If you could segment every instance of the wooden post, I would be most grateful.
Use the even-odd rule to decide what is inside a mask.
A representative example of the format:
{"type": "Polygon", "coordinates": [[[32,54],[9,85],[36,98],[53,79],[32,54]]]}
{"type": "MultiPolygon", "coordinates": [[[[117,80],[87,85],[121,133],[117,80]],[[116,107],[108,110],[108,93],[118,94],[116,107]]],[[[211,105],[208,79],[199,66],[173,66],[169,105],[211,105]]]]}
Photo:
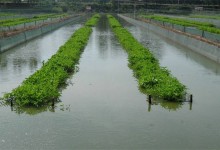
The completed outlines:
{"type": "Polygon", "coordinates": [[[202,32],[202,37],[206,36],[203,34],[205,34],[203,29],[202,32]]]}
{"type": "Polygon", "coordinates": [[[13,99],[10,99],[10,102],[12,108],[13,106],[13,99]]]}
{"type": "Polygon", "coordinates": [[[152,96],[150,95],[148,96],[149,104],[152,104],[152,96]]]}
{"type": "Polygon", "coordinates": [[[190,94],[190,100],[189,100],[191,104],[193,101],[193,96],[194,95],[190,94]]]}

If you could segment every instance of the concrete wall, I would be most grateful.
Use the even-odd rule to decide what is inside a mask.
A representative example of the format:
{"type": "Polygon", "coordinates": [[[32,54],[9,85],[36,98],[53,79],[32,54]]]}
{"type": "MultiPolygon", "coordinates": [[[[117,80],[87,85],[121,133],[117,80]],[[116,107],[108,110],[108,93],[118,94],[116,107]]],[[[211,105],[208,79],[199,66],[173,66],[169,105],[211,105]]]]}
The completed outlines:
{"type": "Polygon", "coordinates": [[[26,41],[25,34],[26,33],[22,33],[15,35],[15,36],[2,39],[1,39],[0,44],[1,48],[0,46],[0,52],[4,52],[3,51],[15,46],[26,41]]]}
{"type": "Polygon", "coordinates": [[[13,36],[5,38],[0,39],[0,53],[5,51],[17,45],[25,42],[32,39],[37,37],[41,35],[52,31],[56,29],[69,23],[83,19],[87,17],[88,16],[76,16],[78,17],[71,18],[62,22],[61,22],[54,24],[43,26],[39,28],[23,32],[13,36]]]}
{"type": "Polygon", "coordinates": [[[171,40],[190,49],[219,63],[220,63],[220,47],[201,41],[191,37],[181,34],[165,29],[155,25],[136,20],[133,19],[122,15],[117,15],[122,18],[128,22],[133,23],[131,24],[137,25],[152,31],[153,32],[171,40]]]}

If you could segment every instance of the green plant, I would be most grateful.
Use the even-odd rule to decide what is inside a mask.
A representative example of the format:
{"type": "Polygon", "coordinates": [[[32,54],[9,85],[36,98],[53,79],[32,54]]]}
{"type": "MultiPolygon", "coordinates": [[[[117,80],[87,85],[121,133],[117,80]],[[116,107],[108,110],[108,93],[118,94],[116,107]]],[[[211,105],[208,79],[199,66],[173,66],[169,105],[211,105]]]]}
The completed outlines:
{"type": "Polygon", "coordinates": [[[185,19],[177,18],[173,18],[164,16],[154,15],[142,15],[140,16],[146,18],[160,21],[165,22],[166,22],[179,25],[190,27],[195,27],[201,30],[206,31],[213,33],[220,34],[220,29],[216,27],[214,27],[216,26],[210,23],[205,22],[201,22],[195,21],[185,19]]]}
{"type": "Polygon", "coordinates": [[[49,18],[55,18],[64,17],[68,16],[68,15],[64,13],[65,14],[47,14],[34,16],[33,18],[19,18],[13,19],[1,20],[0,22],[0,26],[8,27],[9,26],[13,26],[26,23],[32,22],[36,21],[45,20],[49,18]]]}
{"type": "Polygon", "coordinates": [[[206,15],[191,15],[188,17],[193,18],[198,18],[211,19],[215,19],[220,20],[220,16],[215,15],[217,16],[213,15],[212,16],[206,15]]]}
{"type": "Polygon", "coordinates": [[[122,27],[118,21],[112,16],[108,14],[108,19],[111,27],[117,38],[125,50],[127,51],[128,55],[129,64],[130,68],[134,70],[134,75],[138,80],[139,86],[149,94],[155,97],[168,100],[171,101],[178,101],[182,99],[185,93],[186,87],[182,84],[174,77],[173,77],[167,69],[163,67],[160,67],[158,60],[153,56],[148,49],[147,49],[136,40],[126,29],[122,27]]]}
{"type": "Polygon", "coordinates": [[[97,25],[97,21],[100,19],[100,15],[98,14],[94,14],[96,15],[92,15],[94,16],[92,17],[86,22],[85,26],[93,27],[96,23],[97,25]]]}

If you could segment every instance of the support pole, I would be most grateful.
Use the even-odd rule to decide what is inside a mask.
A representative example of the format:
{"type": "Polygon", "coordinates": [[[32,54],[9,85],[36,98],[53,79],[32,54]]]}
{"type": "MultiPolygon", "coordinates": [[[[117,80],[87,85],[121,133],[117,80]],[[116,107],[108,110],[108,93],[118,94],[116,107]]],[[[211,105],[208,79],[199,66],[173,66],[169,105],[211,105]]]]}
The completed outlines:
{"type": "Polygon", "coordinates": [[[193,101],[193,96],[194,95],[190,94],[190,100],[189,100],[191,104],[193,101]]]}
{"type": "Polygon", "coordinates": [[[150,95],[148,96],[149,104],[152,104],[152,96],[150,95]]]}
{"type": "Polygon", "coordinates": [[[13,106],[13,101],[14,100],[10,99],[10,104],[12,108],[13,106]]]}

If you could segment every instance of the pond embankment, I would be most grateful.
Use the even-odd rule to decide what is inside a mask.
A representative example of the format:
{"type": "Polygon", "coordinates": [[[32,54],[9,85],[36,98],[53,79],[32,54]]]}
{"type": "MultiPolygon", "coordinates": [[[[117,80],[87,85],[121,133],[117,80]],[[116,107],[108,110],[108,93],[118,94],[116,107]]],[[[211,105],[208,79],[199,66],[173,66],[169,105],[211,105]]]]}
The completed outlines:
{"type": "Polygon", "coordinates": [[[118,15],[119,17],[124,19],[130,23],[141,26],[141,27],[146,28],[159,35],[169,39],[194,51],[214,61],[218,63],[220,63],[220,47],[219,43],[216,43],[203,40],[200,38],[196,38],[187,34],[183,34],[182,32],[179,32],[172,30],[167,29],[155,24],[149,22],[145,22],[133,19],[129,17],[127,17],[123,15],[118,15]]]}
{"type": "Polygon", "coordinates": [[[77,16],[71,17],[65,20],[54,23],[48,24],[43,25],[36,28],[31,29],[33,30],[29,30],[22,32],[21,32],[12,36],[7,37],[3,38],[0,39],[0,53],[5,51],[17,45],[28,41],[39,36],[57,29],[69,23],[83,19],[84,19],[88,16],[84,15],[81,15],[77,16]]]}

